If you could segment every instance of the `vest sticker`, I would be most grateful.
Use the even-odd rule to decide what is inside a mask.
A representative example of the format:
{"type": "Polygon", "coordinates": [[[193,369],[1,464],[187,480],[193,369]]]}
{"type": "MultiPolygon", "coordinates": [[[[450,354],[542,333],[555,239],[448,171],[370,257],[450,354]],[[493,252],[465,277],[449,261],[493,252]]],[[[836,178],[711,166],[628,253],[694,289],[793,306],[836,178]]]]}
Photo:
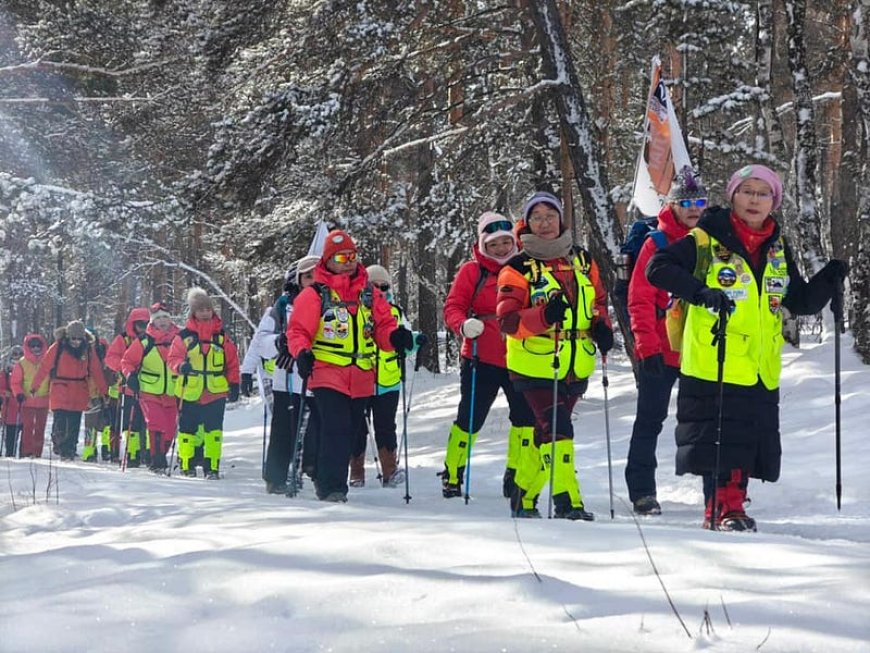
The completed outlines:
{"type": "Polygon", "coordinates": [[[715,246],[714,251],[716,258],[724,262],[728,262],[732,255],[731,251],[718,242],[715,246]]]}
{"type": "Polygon", "coordinates": [[[781,309],[781,305],[782,295],[769,295],[768,300],[769,310],[774,314],[778,313],[781,309]]]}
{"type": "Polygon", "coordinates": [[[734,269],[729,267],[722,267],[717,274],[717,282],[722,286],[726,288],[733,286],[737,280],[737,275],[734,269]]]}
{"type": "Polygon", "coordinates": [[[335,332],[338,338],[342,339],[346,339],[349,334],[349,327],[347,322],[338,322],[335,326],[335,332]]]}
{"type": "Polygon", "coordinates": [[[334,340],[336,336],[331,322],[329,323],[324,323],[323,328],[323,338],[330,340],[334,340]]]}
{"type": "Polygon", "coordinates": [[[767,293],[777,293],[781,294],[784,293],[787,283],[787,277],[765,277],[765,284],[767,293]]]}
{"type": "Polygon", "coordinates": [[[339,322],[343,323],[347,323],[349,320],[349,313],[346,307],[342,306],[337,308],[335,313],[337,318],[339,322]]]}
{"type": "Polygon", "coordinates": [[[745,273],[741,275],[740,279],[742,284],[747,284],[751,283],[752,279],[752,278],[749,274],[745,273]]]}
{"type": "Polygon", "coordinates": [[[724,291],[729,298],[734,301],[739,301],[748,299],[748,293],[746,288],[730,288],[724,291]]]}

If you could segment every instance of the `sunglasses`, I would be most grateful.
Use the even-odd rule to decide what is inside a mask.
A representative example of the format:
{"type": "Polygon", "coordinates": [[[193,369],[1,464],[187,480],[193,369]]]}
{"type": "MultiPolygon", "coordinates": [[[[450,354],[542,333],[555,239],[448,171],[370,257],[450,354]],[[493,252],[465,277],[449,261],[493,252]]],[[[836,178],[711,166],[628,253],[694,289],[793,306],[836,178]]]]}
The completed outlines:
{"type": "Polygon", "coordinates": [[[513,228],[513,224],[510,221],[504,220],[498,221],[487,224],[483,229],[484,233],[488,234],[492,234],[500,231],[504,231],[511,232],[513,228]]]}
{"type": "Polygon", "coordinates": [[[708,201],[707,198],[701,198],[697,199],[689,199],[679,200],[677,203],[680,207],[685,208],[689,208],[693,207],[704,208],[707,204],[708,201]]]}
{"type": "Polygon", "coordinates": [[[42,343],[38,341],[32,341],[27,344],[28,349],[42,348],[42,343]]]}
{"type": "Polygon", "coordinates": [[[67,339],[71,342],[79,342],[83,341],[83,338],[74,337],[70,337],[67,339]]]}
{"type": "Polygon", "coordinates": [[[389,284],[383,283],[385,284],[375,284],[375,286],[383,292],[388,292],[390,289],[390,284],[389,284]]]}
{"type": "Polygon", "coordinates": [[[337,253],[332,256],[332,260],[336,263],[342,264],[349,262],[355,262],[357,259],[357,252],[351,252],[349,253],[337,253]]]}

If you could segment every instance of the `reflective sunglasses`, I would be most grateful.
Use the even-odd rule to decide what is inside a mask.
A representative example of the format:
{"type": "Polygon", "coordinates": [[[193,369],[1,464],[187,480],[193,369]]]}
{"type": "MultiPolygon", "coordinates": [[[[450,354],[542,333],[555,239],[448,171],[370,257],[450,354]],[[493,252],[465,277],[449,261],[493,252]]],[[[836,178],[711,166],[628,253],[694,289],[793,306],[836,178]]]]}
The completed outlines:
{"type": "Polygon", "coordinates": [[[42,343],[36,340],[32,340],[28,342],[27,347],[30,349],[42,348],[42,343]]]}
{"type": "Polygon", "coordinates": [[[383,292],[388,292],[390,289],[390,284],[386,283],[381,283],[383,284],[375,284],[375,286],[383,292]]]}
{"type": "Polygon", "coordinates": [[[495,233],[500,231],[504,231],[511,232],[513,228],[513,224],[510,221],[504,220],[488,223],[483,229],[484,233],[489,234],[495,233]]]}
{"type": "Polygon", "coordinates": [[[337,263],[341,264],[349,262],[355,262],[357,259],[357,252],[351,252],[349,253],[337,253],[332,256],[332,260],[337,263]]]}
{"type": "Polygon", "coordinates": [[[678,205],[683,208],[689,208],[693,207],[704,208],[707,204],[708,201],[707,198],[700,198],[698,199],[686,199],[678,201],[678,205]]]}

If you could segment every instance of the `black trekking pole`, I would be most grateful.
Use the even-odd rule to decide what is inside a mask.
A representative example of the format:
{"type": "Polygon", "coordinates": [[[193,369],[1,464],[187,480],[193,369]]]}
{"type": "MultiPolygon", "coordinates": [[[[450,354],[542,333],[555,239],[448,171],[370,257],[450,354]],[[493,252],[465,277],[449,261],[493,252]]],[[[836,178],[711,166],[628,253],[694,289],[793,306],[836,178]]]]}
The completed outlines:
{"type": "Polygon", "coordinates": [[[713,491],[711,503],[711,515],[710,530],[718,530],[717,519],[717,493],[719,481],[720,467],[724,395],[724,368],[726,349],[726,328],[729,310],[729,305],[720,308],[719,317],[713,328],[714,337],[713,344],[717,346],[718,415],[717,414],[715,469],[713,483],[713,491]]]}
{"type": "Polygon", "coordinates": [[[403,456],[405,472],[405,494],[404,499],[407,505],[411,501],[409,474],[408,449],[407,427],[408,413],[408,406],[406,392],[406,359],[404,353],[399,356],[400,376],[402,392],[403,416],[403,429],[402,440],[403,456]]]}
{"type": "Polygon", "coordinates": [[[842,489],[841,446],[841,366],[840,335],[844,331],[843,298],[844,293],[843,282],[839,280],[832,302],[832,311],[834,315],[835,323],[834,335],[835,391],[835,449],[836,471],[836,483],[835,490],[838,512],[841,508],[842,489]]]}
{"type": "Polygon", "coordinates": [[[476,386],[478,355],[478,341],[476,337],[472,342],[472,353],[471,366],[472,368],[469,419],[468,432],[468,442],[465,475],[465,493],[464,497],[465,505],[468,505],[470,498],[471,464],[474,434],[474,415],[476,386]]]}
{"type": "Polygon", "coordinates": [[[602,381],[604,396],[604,409],[606,438],[608,471],[609,491],[609,503],[611,519],[615,519],[612,469],[611,444],[611,439],[609,421],[609,411],[608,394],[609,382],[607,370],[607,359],[606,354],[601,353],[602,371],[602,381]]]}
{"type": "Polygon", "coordinates": [[[555,469],[555,446],[557,423],[558,399],[559,367],[560,339],[560,323],[556,323],[554,335],[554,352],[552,364],[553,370],[553,389],[551,423],[551,440],[549,485],[547,515],[548,519],[552,519],[552,513],[555,469]]]}
{"type": "Polygon", "coordinates": [[[300,396],[299,410],[297,416],[297,423],[293,441],[291,445],[292,458],[290,479],[291,483],[288,486],[287,497],[294,497],[298,494],[298,489],[296,481],[297,477],[298,459],[298,447],[302,433],[308,383],[308,377],[302,378],[302,384],[300,396]]]}

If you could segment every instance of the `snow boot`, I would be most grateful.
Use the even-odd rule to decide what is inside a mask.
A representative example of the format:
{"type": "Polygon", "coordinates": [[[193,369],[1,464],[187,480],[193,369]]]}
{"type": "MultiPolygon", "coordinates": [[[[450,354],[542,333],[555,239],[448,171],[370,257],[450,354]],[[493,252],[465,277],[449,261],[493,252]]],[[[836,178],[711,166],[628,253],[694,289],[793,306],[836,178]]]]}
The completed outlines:
{"type": "Polygon", "coordinates": [[[594,515],[590,512],[585,511],[574,466],[574,440],[557,440],[553,446],[554,455],[553,460],[553,490],[554,518],[561,519],[590,521],[594,520],[594,515]]]}
{"type": "Polygon", "coordinates": [[[403,469],[398,466],[397,449],[391,450],[383,447],[378,450],[378,454],[382,470],[382,486],[396,488],[405,481],[405,473],[403,469]]]}
{"type": "Polygon", "coordinates": [[[348,483],[349,487],[359,488],[365,486],[365,452],[364,452],[356,456],[352,456],[350,460],[350,478],[348,483]]]}
{"type": "Polygon", "coordinates": [[[442,496],[445,498],[454,498],[462,496],[462,485],[464,477],[464,466],[457,469],[457,482],[454,483],[450,481],[450,473],[446,467],[439,475],[442,480],[442,496]]]}
{"type": "Polygon", "coordinates": [[[463,481],[464,471],[467,462],[469,446],[473,446],[476,435],[471,439],[469,434],[454,423],[450,430],[444,464],[445,468],[442,478],[442,493],[445,498],[462,496],[461,487],[463,481]]]}
{"type": "Polygon", "coordinates": [[[633,502],[633,512],[637,515],[646,516],[661,515],[661,507],[655,496],[650,495],[641,497],[633,502]]]}
{"type": "MultiPolygon", "coordinates": [[[[746,495],[746,487],[745,476],[741,470],[736,469],[731,472],[731,478],[723,485],[719,485],[716,489],[717,514],[715,524],[717,530],[736,532],[757,532],[756,521],[745,513],[744,506],[746,495]]],[[[712,499],[706,503],[703,528],[710,529],[713,520],[712,499]]]]}

